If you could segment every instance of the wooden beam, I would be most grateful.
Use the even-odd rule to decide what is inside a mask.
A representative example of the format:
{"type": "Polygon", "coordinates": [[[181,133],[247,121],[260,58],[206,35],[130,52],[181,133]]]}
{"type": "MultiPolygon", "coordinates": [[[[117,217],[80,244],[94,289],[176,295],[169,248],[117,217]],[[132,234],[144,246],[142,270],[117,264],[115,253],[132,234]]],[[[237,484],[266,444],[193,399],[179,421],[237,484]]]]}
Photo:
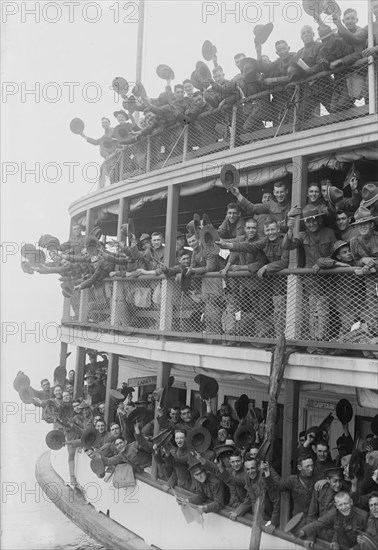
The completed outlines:
{"type": "Polygon", "coordinates": [[[62,342],[60,344],[60,356],[59,365],[62,367],[66,368],[68,343],[62,342]]]}
{"type": "Polygon", "coordinates": [[[180,190],[179,186],[170,186],[168,189],[168,193],[166,215],[165,249],[164,262],[169,268],[175,265],[176,255],[176,242],[178,218],[179,200],[180,190]]]}
{"type": "MultiPolygon", "coordinates": [[[[271,462],[274,441],[278,399],[284,374],[286,362],[285,354],[286,348],[285,336],[283,334],[279,337],[277,345],[274,351],[273,362],[270,377],[266,424],[265,439],[270,443],[270,447],[267,458],[267,462],[271,462]]],[[[265,488],[261,473],[258,482],[259,487],[258,492],[259,496],[256,500],[253,512],[253,517],[249,550],[259,550],[261,538],[261,524],[263,519],[265,500],[265,488]]]]}
{"type": "Polygon", "coordinates": [[[85,232],[86,236],[88,236],[94,227],[95,223],[94,209],[88,209],[86,213],[86,225],[85,232]]]}
{"type": "MultiPolygon", "coordinates": [[[[296,455],[298,435],[298,421],[299,399],[299,382],[295,381],[285,380],[284,410],[283,427],[282,470],[281,477],[285,480],[291,473],[291,461],[296,459],[296,455]]],[[[281,528],[283,529],[289,519],[290,495],[285,491],[281,493],[281,512],[280,516],[281,528]]]]}
{"type": "Polygon", "coordinates": [[[75,372],[74,389],[74,397],[75,399],[79,398],[83,396],[84,375],[85,369],[85,347],[77,347],[76,356],[75,372]]]}
{"type": "Polygon", "coordinates": [[[121,226],[126,223],[127,223],[129,217],[130,209],[130,205],[131,199],[129,198],[123,198],[125,197],[119,199],[119,205],[118,219],[117,226],[117,239],[120,240],[121,238],[121,226]]]}
{"type": "Polygon", "coordinates": [[[107,374],[106,398],[105,401],[105,420],[108,430],[111,419],[113,420],[115,409],[115,402],[110,397],[110,389],[117,389],[119,368],[119,355],[111,353],[109,355],[109,362],[107,374]]]}

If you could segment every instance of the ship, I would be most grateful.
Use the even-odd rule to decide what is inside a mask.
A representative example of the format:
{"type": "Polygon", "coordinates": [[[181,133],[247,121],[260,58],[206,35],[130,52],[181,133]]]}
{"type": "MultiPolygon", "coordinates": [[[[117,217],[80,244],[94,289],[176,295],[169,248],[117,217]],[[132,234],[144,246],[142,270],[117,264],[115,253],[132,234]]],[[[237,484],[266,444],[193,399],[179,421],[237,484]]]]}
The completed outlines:
{"type": "MultiPolygon", "coordinates": [[[[61,327],[60,367],[65,368],[68,346],[76,348],[75,395],[82,394],[87,350],[99,350],[109,358],[104,418],[109,423],[115,416],[115,403],[111,391],[126,385],[135,388],[134,400],[165,386],[173,375],[171,398],[204,412],[196,375],[215,377],[220,388],[212,403],[215,412],[223,402],[233,406],[240,395],[245,393],[253,406],[263,411],[268,407],[272,352],[278,343],[269,289],[273,279],[285,287],[284,331],[288,353],[277,409],[276,438],[282,442],[281,477],[290,476],[301,430],[319,425],[333,413],[340,399],[347,399],[353,408],[353,419],[349,424],[350,435],[364,438],[371,430],[371,421],[377,412],[378,340],[363,332],[372,310],[359,303],[361,319],[353,332],[342,334],[334,288],[336,277],[345,305],[356,306],[355,286],[350,284],[355,271],[345,267],[317,272],[298,267],[299,254],[292,250],[288,268],[261,281],[261,298],[251,305],[245,298],[229,311],[232,321],[211,323],[204,303],[213,290],[219,294],[214,314],[224,313],[231,288],[239,288],[251,275],[245,271],[225,276],[215,272],[193,277],[194,294],[191,306],[182,298],[186,291],[181,282],[163,275],[142,275],[135,279],[116,276],[105,278],[93,287],[72,291],[64,299],[61,327]],[[315,336],[308,322],[308,305],[303,287],[316,278],[328,303],[330,320],[327,330],[315,336]]],[[[251,203],[259,202],[262,189],[270,191],[275,181],[287,182],[292,206],[305,206],[308,183],[331,175],[333,184],[341,190],[352,165],[364,181],[375,180],[378,136],[377,93],[377,62],[365,57],[348,68],[348,72],[367,80],[369,89],[365,101],[356,101],[352,107],[332,113],[322,109],[312,117],[303,108],[305,89],[320,76],[285,84],[277,81],[275,91],[284,92],[288,100],[277,124],[269,111],[258,129],[245,130],[239,119],[246,106],[272,94],[268,90],[237,101],[202,119],[200,131],[188,124],[167,131],[150,134],[114,153],[105,161],[97,189],[69,205],[70,225],[83,224],[86,234],[99,227],[103,243],[122,240],[125,225],[133,226],[136,235],[163,231],[165,243],[163,264],[169,268],[176,264],[176,234],[185,230],[194,213],[207,216],[217,228],[224,218],[226,202],[230,202],[222,172],[224,166],[233,166],[238,188],[251,203]]],[[[43,490],[72,521],[106,547],[123,549],[250,548],[251,517],[247,515],[231,522],[226,510],[202,515],[200,520],[188,523],[174,496],[166,492],[153,470],[136,475],[136,486],[119,491],[92,472],[87,454],[76,452],[75,474],[80,490],[70,487],[66,447],[44,452],[36,466],[36,477],[43,490]]],[[[290,512],[290,501],[282,498],[280,526],[271,533],[262,531],[260,549],[303,549],[303,542],[284,531],[290,512]]],[[[329,425],[330,448],[335,448],[342,427],[336,420],[329,425]]]]}

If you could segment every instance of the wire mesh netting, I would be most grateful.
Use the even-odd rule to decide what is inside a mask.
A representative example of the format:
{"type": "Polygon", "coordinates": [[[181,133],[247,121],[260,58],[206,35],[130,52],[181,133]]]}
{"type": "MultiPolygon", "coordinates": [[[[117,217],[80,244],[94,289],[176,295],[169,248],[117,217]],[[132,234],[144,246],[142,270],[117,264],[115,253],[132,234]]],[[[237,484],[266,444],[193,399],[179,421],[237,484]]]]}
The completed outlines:
{"type": "MultiPolygon", "coordinates": [[[[233,276],[225,278],[213,274],[202,277],[194,277],[183,285],[176,280],[156,277],[150,278],[107,280],[82,293],[79,322],[120,331],[149,333],[212,341],[221,341],[229,344],[247,342],[272,342],[284,331],[287,340],[307,345],[350,348],[357,344],[362,344],[359,348],[378,349],[378,276],[359,276],[354,273],[314,274],[296,272],[260,278],[253,276],[233,276]]],[[[66,315],[62,322],[73,321],[66,315]]]]}

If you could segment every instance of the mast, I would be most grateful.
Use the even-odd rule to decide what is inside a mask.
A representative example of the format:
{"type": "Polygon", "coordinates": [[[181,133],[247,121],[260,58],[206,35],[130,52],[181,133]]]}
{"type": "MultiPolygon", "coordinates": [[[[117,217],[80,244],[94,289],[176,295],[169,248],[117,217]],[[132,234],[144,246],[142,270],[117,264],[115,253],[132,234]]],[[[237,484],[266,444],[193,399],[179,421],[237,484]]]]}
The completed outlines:
{"type": "MultiPolygon", "coordinates": [[[[368,61],[368,75],[369,97],[369,114],[374,114],[376,111],[376,102],[375,79],[375,71],[374,60],[373,56],[369,56],[368,61]]],[[[374,42],[373,19],[372,4],[372,0],[368,0],[368,48],[374,47],[374,42]]]]}
{"type": "MultiPolygon", "coordinates": [[[[138,23],[137,46],[136,74],[136,82],[141,82],[142,78],[142,67],[143,55],[144,33],[144,29],[145,7],[145,0],[139,0],[138,7],[138,23]]],[[[136,113],[136,120],[139,120],[140,113],[138,110],[136,113]]]]}

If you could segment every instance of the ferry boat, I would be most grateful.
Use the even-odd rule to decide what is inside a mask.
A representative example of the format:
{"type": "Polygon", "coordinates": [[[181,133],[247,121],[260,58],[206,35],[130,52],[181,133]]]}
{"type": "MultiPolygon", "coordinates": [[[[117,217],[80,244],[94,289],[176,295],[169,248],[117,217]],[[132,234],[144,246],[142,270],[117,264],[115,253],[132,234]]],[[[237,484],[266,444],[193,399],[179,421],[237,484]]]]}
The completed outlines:
{"type": "MultiPolygon", "coordinates": [[[[171,267],[176,264],[176,236],[193,219],[193,213],[207,214],[215,228],[223,221],[228,196],[220,178],[224,164],[234,165],[240,178],[238,189],[253,203],[259,202],[262,187],[267,190],[276,181],[285,181],[289,186],[292,205],[305,206],[307,184],[329,174],[340,189],[352,162],[366,181],[375,179],[378,140],[377,89],[377,63],[366,57],[349,69],[350,74],[368,76],[369,92],[368,101],[356,102],[352,108],[330,114],[322,109],[316,117],[304,116],[300,100],[309,80],[286,84],[281,87],[292,100],[280,124],[273,124],[269,113],[259,129],[249,131],[240,127],[239,116],[245,105],[270,95],[270,90],[236,102],[227,109],[201,119],[202,131],[200,140],[189,124],[173,130],[149,135],[117,151],[105,162],[98,188],[72,203],[69,209],[71,225],[82,223],[88,236],[95,226],[100,228],[104,243],[122,239],[122,226],[133,221],[136,234],[165,231],[164,265],[171,267]],[[215,124],[221,125],[224,132],[214,132],[215,124]]],[[[170,375],[174,375],[173,398],[194,408],[202,408],[198,384],[193,380],[198,373],[218,380],[219,392],[212,404],[215,411],[224,401],[232,405],[241,394],[246,394],[256,408],[267,409],[272,350],[277,341],[271,304],[260,300],[253,304],[253,319],[267,320],[262,330],[252,321],[246,304],[230,310],[231,328],[209,323],[209,312],[204,312],[203,280],[210,290],[217,288],[222,306],[216,310],[224,314],[229,290],[224,281],[246,281],[251,274],[240,272],[226,277],[216,272],[193,278],[198,316],[183,301],[183,289],[177,281],[161,275],[132,278],[111,277],[64,299],[61,332],[60,366],[65,367],[68,346],[76,346],[75,395],[82,394],[87,349],[100,350],[109,357],[105,414],[108,423],[114,416],[114,403],[110,391],[126,384],[135,388],[134,400],[165,385],[170,375]]],[[[356,298],[349,282],[353,269],[322,270],[316,275],[298,266],[298,255],[294,250],[291,254],[289,268],[275,275],[285,287],[285,333],[289,354],[279,397],[276,437],[282,441],[282,478],[291,474],[291,463],[296,451],[299,432],[322,422],[335,408],[341,398],[349,399],[353,409],[353,421],[348,425],[353,438],[357,432],[363,437],[369,433],[371,420],[377,412],[378,364],[378,340],[363,335],[363,328],[358,329],[359,339],[340,334],[340,320],[330,321],[326,336],[314,338],[308,326],[308,307],[303,291],[303,283],[318,278],[326,295],[333,319],[337,319],[334,289],[335,276],[343,282],[344,302],[352,305],[356,298]],[[314,347],[322,351],[314,354],[307,351],[314,347]]],[[[75,474],[82,491],[70,489],[66,447],[58,451],[47,451],[39,460],[36,467],[37,480],[56,505],[76,524],[108,548],[209,548],[248,549],[251,536],[251,516],[230,521],[226,512],[203,514],[201,521],[187,522],[173,495],[163,491],[163,482],[148,473],[136,474],[137,484],[133,489],[116,490],[92,472],[87,454],[76,452],[75,474]]],[[[294,549],[303,547],[303,542],[282,531],[289,517],[289,501],[281,499],[281,526],[271,534],[262,532],[260,549],[294,549]]],[[[336,447],[336,439],[341,433],[341,424],[332,422],[329,433],[330,448],[336,447]]],[[[267,292],[268,282],[261,280],[260,293],[267,292]]],[[[367,320],[368,309],[360,314],[367,320]]]]}

